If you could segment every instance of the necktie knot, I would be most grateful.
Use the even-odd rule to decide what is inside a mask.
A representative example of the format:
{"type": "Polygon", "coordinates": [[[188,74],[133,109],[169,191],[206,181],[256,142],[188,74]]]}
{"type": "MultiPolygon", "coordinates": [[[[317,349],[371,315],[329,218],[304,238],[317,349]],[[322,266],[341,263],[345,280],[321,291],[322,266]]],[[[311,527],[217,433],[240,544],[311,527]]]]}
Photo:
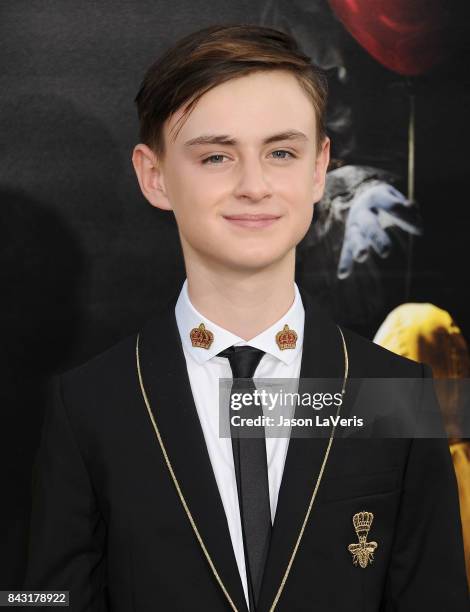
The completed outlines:
{"type": "Polygon", "coordinates": [[[233,378],[252,378],[261,359],[265,353],[264,351],[248,345],[246,346],[232,346],[218,353],[219,356],[228,358],[231,367],[233,378]]]}

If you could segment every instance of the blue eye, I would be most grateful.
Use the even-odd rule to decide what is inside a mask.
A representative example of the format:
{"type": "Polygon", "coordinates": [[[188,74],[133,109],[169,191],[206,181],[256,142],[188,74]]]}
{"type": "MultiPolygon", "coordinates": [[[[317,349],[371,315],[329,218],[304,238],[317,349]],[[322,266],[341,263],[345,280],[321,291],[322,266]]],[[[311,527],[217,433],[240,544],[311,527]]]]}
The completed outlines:
{"type": "Polygon", "coordinates": [[[221,159],[227,156],[220,154],[214,154],[202,160],[202,164],[207,164],[211,165],[215,163],[216,164],[217,164],[221,163],[221,159]],[[209,160],[217,160],[214,162],[209,160]]]}
{"type": "Polygon", "coordinates": [[[276,159],[283,159],[281,160],[288,159],[288,157],[286,156],[295,157],[291,152],[284,150],[275,150],[277,151],[273,151],[272,153],[276,159]],[[276,155],[274,155],[278,153],[285,154],[281,156],[276,155]]]}

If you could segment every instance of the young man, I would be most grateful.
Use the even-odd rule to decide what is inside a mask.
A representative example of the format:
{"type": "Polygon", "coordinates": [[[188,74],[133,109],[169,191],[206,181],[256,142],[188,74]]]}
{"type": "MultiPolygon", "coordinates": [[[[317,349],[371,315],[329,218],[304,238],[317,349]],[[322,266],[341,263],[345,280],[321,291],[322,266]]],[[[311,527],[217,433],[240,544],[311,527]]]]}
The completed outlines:
{"type": "Polygon", "coordinates": [[[289,36],[274,30],[252,26],[210,27],[186,37],[149,69],[136,99],[141,123],[141,143],[134,148],[133,162],[142,192],[151,205],[175,214],[188,278],[179,292],[140,331],[83,365],[56,378],[56,396],[48,412],[35,472],[29,563],[24,589],[69,589],[72,611],[270,611],[345,610],[463,612],[468,606],[457,494],[448,448],[445,439],[358,440],[346,438],[258,438],[235,441],[219,436],[217,393],[219,378],[257,378],[430,377],[429,368],[395,355],[345,329],[338,328],[309,294],[294,283],[295,248],[310,227],[315,202],[322,197],[329,157],[329,140],[325,133],[326,86],[324,78],[289,36]]]}

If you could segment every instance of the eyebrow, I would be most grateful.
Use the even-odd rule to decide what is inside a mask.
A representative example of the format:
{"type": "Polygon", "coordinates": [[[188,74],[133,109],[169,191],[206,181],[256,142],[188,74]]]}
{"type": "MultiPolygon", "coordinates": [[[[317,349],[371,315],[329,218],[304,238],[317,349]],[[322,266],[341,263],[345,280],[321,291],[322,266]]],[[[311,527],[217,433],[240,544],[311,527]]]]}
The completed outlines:
{"type": "MultiPolygon", "coordinates": [[[[214,144],[230,146],[234,146],[240,143],[236,139],[228,135],[205,134],[186,141],[183,145],[188,147],[207,144],[214,144]]],[[[307,141],[308,137],[303,132],[296,130],[288,130],[283,132],[277,133],[263,139],[262,144],[270,144],[274,142],[289,140],[300,140],[307,141]]]]}

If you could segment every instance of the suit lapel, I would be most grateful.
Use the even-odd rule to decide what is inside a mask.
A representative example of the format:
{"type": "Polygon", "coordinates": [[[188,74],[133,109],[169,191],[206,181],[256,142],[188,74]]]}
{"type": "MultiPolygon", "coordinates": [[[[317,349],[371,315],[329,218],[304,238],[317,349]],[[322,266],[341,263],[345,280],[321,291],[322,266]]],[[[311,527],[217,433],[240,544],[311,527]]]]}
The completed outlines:
{"type": "MultiPolygon", "coordinates": [[[[279,495],[270,548],[266,564],[258,608],[260,612],[270,609],[287,567],[304,519],[326,449],[330,432],[329,427],[322,438],[307,438],[291,437],[289,444],[279,495]]],[[[340,334],[336,325],[323,311],[306,291],[299,287],[305,311],[304,337],[300,378],[334,378],[342,381],[344,374],[344,353],[340,334]]],[[[300,381],[298,393],[302,393],[302,381],[300,381]]]]}
{"type": "Polygon", "coordinates": [[[189,381],[185,358],[176,322],[174,310],[178,295],[176,293],[167,304],[146,323],[140,337],[140,359],[143,382],[153,414],[181,489],[194,520],[217,571],[231,598],[240,612],[247,612],[245,597],[234,554],[225,513],[215,479],[189,381]]]}

